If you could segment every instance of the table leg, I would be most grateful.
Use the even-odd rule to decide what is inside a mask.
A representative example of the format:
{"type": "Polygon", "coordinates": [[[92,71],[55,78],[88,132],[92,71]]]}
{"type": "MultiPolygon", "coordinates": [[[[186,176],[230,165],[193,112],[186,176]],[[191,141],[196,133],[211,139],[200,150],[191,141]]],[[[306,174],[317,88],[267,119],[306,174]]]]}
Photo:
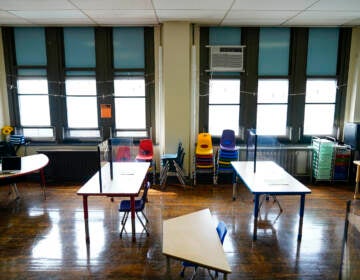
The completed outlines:
{"type": "Polygon", "coordinates": [[[131,217],[132,231],[132,241],[134,242],[136,241],[135,230],[135,198],[136,197],[132,196],[130,198],[131,217]]]}
{"type": "Polygon", "coordinates": [[[253,240],[256,240],[257,238],[257,226],[259,210],[259,194],[255,194],[254,201],[254,219],[253,236],[253,240]]]}
{"type": "Polygon", "coordinates": [[[355,179],[356,183],[355,191],[354,195],[354,199],[360,199],[359,189],[360,179],[360,165],[357,165],[356,180],[355,179]]]}
{"type": "Polygon", "coordinates": [[[43,192],[44,200],[46,200],[46,191],[45,193],[46,182],[44,173],[44,169],[42,168],[40,171],[41,187],[43,192]]]}
{"type": "Polygon", "coordinates": [[[223,278],[225,280],[227,279],[227,273],[224,273],[223,278]]]}
{"type": "Polygon", "coordinates": [[[90,243],[89,231],[88,218],[88,204],[87,195],[83,195],[83,205],[84,217],[85,229],[85,233],[86,243],[90,243]]]}
{"type": "Polygon", "coordinates": [[[303,193],[301,196],[300,203],[299,222],[298,237],[298,241],[301,241],[302,235],[303,219],[304,214],[305,200],[305,196],[303,193]]]}

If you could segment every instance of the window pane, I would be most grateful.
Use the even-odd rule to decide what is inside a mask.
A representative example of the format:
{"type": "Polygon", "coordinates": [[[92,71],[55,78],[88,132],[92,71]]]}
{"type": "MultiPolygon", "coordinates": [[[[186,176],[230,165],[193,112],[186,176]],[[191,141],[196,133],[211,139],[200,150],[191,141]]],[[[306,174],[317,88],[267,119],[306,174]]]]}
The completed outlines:
{"type": "Polygon", "coordinates": [[[306,102],[309,103],[335,103],[337,86],[335,80],[322,80],[318,79],[320,80],[307,80],[306,87],[306,102]]]}
{"type": "Polygon", "coordinates": [[[288,80],[270,80],[266,79],[266,80],[263,79],[258,81],[258,103],[287,103],[288,101],[288,91],[289,85],[288,80]]]}
{"type": "Polygon", "coordinates": [[[145,59],[144,50],[144,29],[141,27],[114,27],[113,30],[114,67],[117,68],[129,69],[130,68],[144,68],[145,59]]]}
{"type": "Polygon", "coordinates": [[[287,105],[258,105],[257,110],[257,125],[256,130],[259,135],[286,135],[286,131],[287,109],[287,105]]]}
{"type": "Polygon", "coordinates": [[[235,27],[210,27],[209,30],[209,45],[241,45],[241,28],[235,27]]]}
{"type": "Polygon", "coordinates": [[[146,129],[145,102],[145,98],[116,98],[115,102],[116,118],[116,129],[146,129]]]}
{"type": "Polygon", "coordinates": [[[339,34],[339,28],[309,28],[308,50],[307,63],[307,75],[336,75],[337,61],[339,34]]]}
{"type": "Polygon", "coordinates": [[[332,135],[333,133],[334,116],[335,106],[334,104],[320,104],[316,105],[312,104],[305,105],[304,135],[332,135]]]}
{"type": "Polygon", "coordinates": [[[127,137],[131,136],[134,137],[148,137],[147,132],[148,131],[133,131],[129,130],[127,131],[117,131],[116,133],[116,137],[127,137]]]}
{"type": "Polygon", "coordinates": [[[99,130],[71,130],[71,128],[68,132],[68,136],[71,137],[87,137],[85,138],[91,137],[96,138],[101,136],[99,130]]]}
{"type": "Polygon", "coordinates": [[[20,95],[19,98],[20,120],[21,126],[50,126],[50,119],[49,100],[47,95],[43,96],[39,95],[35,95],[28,96],[24,95],[20,95]]]}
{"type": "Polygon", "coordinates": [[[259,42],[259,50],[258,71],[259,75],[288,75],[289,62],[290,38],[290,28],[276,27],[260,27],[259,42]]]}
{"type": "Polygon", "coordinates": [[[212,104],[239,104],[240,102],[240,80],[220,79],[212,79],[209,83],[209,103],[212,104]]]}
{"type": "Polygon", "coordinates": [[[67,78],[66,81],[66,93],[68,96],[71,95],[96,95],[96,80],[93,78],[80,78],[76,79],[72,78],[67,78]]]}
{"type": "Polygon", "coordinates": [[[64,39],[65,63],[65,67],[95,67],[96,63],[95,54],[95,35],[94,28],[90,27],[63,27],[64,39]]]}
{"type": "Polygon", "coordinates": [[[137,96],[141,96],[145,97],[145,80],[142,78],[139,78],[135,79],[115,79],[114,83],[115,95],[116,96],[132,96],[130,97],[137,96]]]}
{"type": "Polygon", "coordinates": [[[67,106],[68,128],[94,128],[98,127],[97,101],[97,97],[67,97],[66,102],[67,100],[67,106]]]}
{"type": "Polygon", "coordinates": [[[54,132],[53,128],[24,128],[22,129],[22,133],[25,137],[40,138],[51,138],[54,136],[54,132]]]}
{"type": "Polygon", "coordinates": [[[19,94],[48,94],[48,86],[47,79],[35,78],[33,79],[18,79],[17,84],[17,89],[19,94]]]}
{"type": "Polygon", "coordinates": [[[209,133],[212,135],[221,135],[224,129],[230,129],[234,130],[236,135],[238,134],[239,126],[239,112],[240,106],[230,105],[209,105],[209,133]]]}

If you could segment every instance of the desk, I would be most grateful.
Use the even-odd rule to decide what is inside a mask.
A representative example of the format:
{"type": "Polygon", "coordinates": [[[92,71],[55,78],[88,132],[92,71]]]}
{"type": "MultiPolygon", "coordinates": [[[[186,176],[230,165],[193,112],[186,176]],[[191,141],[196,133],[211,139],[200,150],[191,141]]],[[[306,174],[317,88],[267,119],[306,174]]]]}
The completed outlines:
{"type": "Polygon", "coordinates": [[[360,199],[359,189],[360,179],[360,161],[354,161],[354,164],[357,165],[356,179],[355,180],[356,184],[354,196],[354,199],[360,199]]]}
{"type": "Polygon", "coordinates": [[[228,263],[220,240],[217,233],[216,228],[213,223],[209,209],[204,209],[199,211],[163,221],[163,254],[167,256],[168,269],[169,267],[169,257],[185,261],[188,261],[203,267],[224,273],[224,278],[227,278],[227,273],[232,273],[228,263]]]}
{"type": "Polygon", "coordinates": [[[256,161],[256,171],[254,174],[254,165],[253,161],[237,161],[231,163],[235,171],[234,175],[233,194],[233,200],[235,200],[237,183],[236,176],[240,177],[246,186],[254,195],[254,217],[253,240],[257,240],[257,225],[259,210],[259,199],[260,195],[299,195],[300,197],[299,225],[298,234],[298,241],[300,241],[302,236],[302,229],[305,201],[305,195],[311,193],[311,190],[305,186],[285,171],[282,167],[271,161],[256,161]]]}
{"type": "MultiPolygon", "coordinates": [[[[43,154],[36,154],[32,155],[21,157],[21,170],[15,171],[10,173],[0,174],[0,181],[3,180],[11,180],[9,181],[15,180],[20,177],[23,176],[34,173],[40,172],[41,186],[43,193],[44,199],[46,199],[45,186],[46,186],[44,172],[44,167],[48,164],[49,160],[47,156],[43,154]]],[[[16,183],[11,183],[17,197],[15,198],[19,198],[19,194],[16,185],[16,183]]]]}
{"type": "Polygon", "coordinates": [[[83,198],[83,206],[85,226],[86,242],[90,243],[89,229],[88,224],[88,196],[97,196],[120,197],[130,197],[132,230],[132,238],[135,242],[135,197],[139,195],[141,188],[143,182],[150,164],[149,162],[113,162],[113,180],[108,176],[106,170],[109,169],[109,163],[102,168],[102,192],[100,192],[99,179],[99,172],[97,172],[78,190],[77,195],[81,195],[83,198]]]}

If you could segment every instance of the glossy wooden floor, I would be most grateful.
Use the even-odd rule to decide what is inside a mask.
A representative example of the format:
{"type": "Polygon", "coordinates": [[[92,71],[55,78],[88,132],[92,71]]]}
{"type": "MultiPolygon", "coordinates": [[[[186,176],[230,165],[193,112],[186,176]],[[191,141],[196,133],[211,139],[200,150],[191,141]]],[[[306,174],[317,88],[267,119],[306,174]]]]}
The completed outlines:
{"type": "MultiPolygon", "coordinates": [[[[162,254],[162,220],[174,217],[205,208],[210,208],[215,225],[219,219],[225,221],[229,230],[223,245],[232,271],[227,279],[338,279],[346,204],[346,200],[353,199],[353,186],[323,185],[310,186],[312,194],[306,197],[303,231],[303,238],[301,242],[297,241],[299,198],[283,196],[279,198],[284,209],[283,213],[277,219],[278,209],[270,200],[261,211],[263,222],[261,222],[257,241],[252,242],[252,217],[253,211],[252,196],[244,186],[240,186],[240,196],[236,201],[232,201],[232,188],[231,184],[207,185],[198,185],[195,189],[184,189],[180,186],[170,184],[164,192],[155,186],[150,191],[146,212],[149,219],[150,237],[142,233],[137,233],[137,242],[133,243],[129,234],[119,239],[119,224],[120,218],[117,208],[119,199],[112,203],[108,198],[89,198],[89,222],[91,243],[86,247],[83,214],[81,197],[75,195],[80,185],[62,186],[47,186],[47,200],[44,201],[38,184],[25,182],[18,184],[21,197],[17,202],[11,201],[7,185],[0,188],[0,279],[169,279],[166,275],[166,258],[162,254]]],[[[182,265],[177,261],[171,260],[171,275],[173,279],[180,279],[179,274],[182,265]]],[[[209,279],[206,271],[200,270],[198,279],[209,279]]],[[[186,274],[187,278],[192,274],[190,270],[186,274]]],[[[137,223],[137,229],[141,231],[141,226],[137,223]]]]}

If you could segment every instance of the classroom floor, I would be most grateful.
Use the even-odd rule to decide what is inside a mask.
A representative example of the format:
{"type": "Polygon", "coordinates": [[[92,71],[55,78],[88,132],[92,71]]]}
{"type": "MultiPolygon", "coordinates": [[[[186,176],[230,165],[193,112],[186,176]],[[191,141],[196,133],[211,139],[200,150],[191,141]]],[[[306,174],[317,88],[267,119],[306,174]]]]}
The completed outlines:
{"type": "MultiPolygon", "coordinates": [[[[353,198],[353,186],[311,184],[312,195],[306,196],[302,241],[297,243],[299,197],[278,197],[285,211],[278,217],[278,208],[269,200],[262,209],[257,241],[252,241],[253,211],[252,196],[244,186],[240,186],[239,196],[236,201],[232,201],[232,188],[231,184],[207,185],[198,185],[194,188],[183,189],[181,185],[170,185],[163,191],[155,185],[149,192],[149,202],[146,207],[146,213],[149,219],[150,237],[142,233],[140,224],[136,224],[138,232],[136,243],[132,243],[130,233],[119,238],[120,216],[117,210],[119,199],[111,202],[110,198],[96,197],[89,197],[89,223],[91,244],[86,247],[82,203],[82,198],[75,194],[81,185],[47,186],[47,198],[45,202],[39,187],[36,183],[23,182],[18,184],[21,199],[13,202],[7,186],[0,187],[0,279],[170,279],[166,272],[166,258],[162,253],[162,224],[163,220],[206,208],[210,208],[215,226],[219,220],[223,220],[229,229],[223,245],[232,273],[228,275],[228,279],[338,279],[341,257],[346,201],[353,198]]],[[[171,259],[171,279],[180,279],[181,262],[171,259]]],[[[197,279],[209,279],[207,272],[200,268],[197,279]]],[[[187,279],[192,273],[189,269],[186,273],[187,279]]],[[[127,226],[130,229],[130,219],[127,226]]]]}

